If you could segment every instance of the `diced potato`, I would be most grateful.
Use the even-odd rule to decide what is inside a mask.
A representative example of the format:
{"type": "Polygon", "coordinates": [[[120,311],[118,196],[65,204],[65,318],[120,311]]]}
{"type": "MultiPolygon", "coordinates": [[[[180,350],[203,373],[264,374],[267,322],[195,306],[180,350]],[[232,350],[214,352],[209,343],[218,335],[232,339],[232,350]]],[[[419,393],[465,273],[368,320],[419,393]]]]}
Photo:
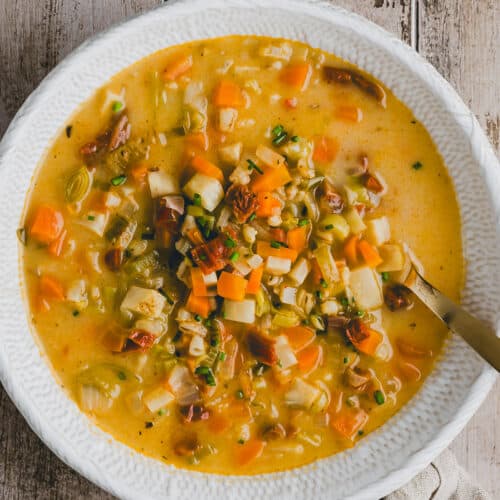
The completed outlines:
{"type": "Polygon", "coordinates": [[[290,271],[291,267],[291,260],[279,257],[269,256],[265,262],[265,272],[266,272],[275,276],[280,276],[286,274],[290,271]]]}
{"type": "Polygon", "coordinates": [[[336,315],[339,311],[340,307],[338,302],[333,299],[329,299],[331,300],[327,300],[321,304],[320,309],[321,309],[321,313],[325,315],[336,315]]]}
{"type": "Polygon", "coordinates": [[[293,281],[296,286],[302,285],[307,277],[311,269],[311,265],[310,265],[309,261],[302,257],[295,263],[292,269],[288,275],[291,280],[293,281]]]}
{"type": "Polygon", "coordinates": [[[190,344],[189,345],[189,354],[196,357],[200,356],[206,353],[206,348],[203,337],[199,335],[194,335],[191,340],[190,344]]]}
{"type": "Polygon", "coordinates": [[[372,310],[381,307],[383,303],[383,297],[381,284],[379,275],[374,270],[367,266],[350,271],[350,289],[355,300],[356,306],[362,310],[372,310]]]}
{"type": "Polygon", "coordinates": [[[79,310],[83,310],[88,306],[87,285],[86,280],[73,280],[69,285],[66,291],[66,298],[69,302],[73,303],[75,307],[79,310]]]}
{"type": "Polygon", "coordinates": [[[188,367],[177,364],[170,372],[168,378],[168,384],[174,395],[177,401],[180,405],[185,406],[192,404],[198,401],[200,396],[199,390],[193,379],[188,367]]]}
{"type": "Polygon", "coordinates": [[[314,403],[321,395],[321,391],[319,388],[312,385],[297,377],[292,383],[290,389],[285,395],[285,402],[288,406],[296,408],[310,409],[314,403]]]}
{"type": "Polygon", "coordinates": [[[378,249],[380,256],[383,261],[376,269],[380,272],[385,272],[400,271],[403,269],[405,260],[403,252],[400,246],[395,244],[384,244],[386,245],[381,245],[378,249]]]}
{"type": "Polygon", "coordinates": [[[213,211],[218,205],[224,197],[224,193],[222,185],[217,179],[201,174],[197,173],[190,179],[183,189],[186,195],[192,199],[198,194],[201,198],[201,203],[202,207],[209,211],[213,211]]]}
{"type": "Polygon", "coordinates": [[[205,284],[207,287],[208,288],[216,285],[217,283],[217,274],[214,272],[211,273],[206,275],[203,275],[203,279],[205,284]]]}
{"type": "Polygon", "coordinates": [[[256,154],[257,158],[265,165],[269,167],[277,167],[285,164],[285,158],[281,155],[277,153],[269,147],[262,145],[257,146],[256,154]]]}
{"type": "Polygon", "coordinates": [[[218,150],[218,155],[222,162],[229,165],[236,166],[240,160],[242,151],[242,142],[231,144],[225,146],[221,146],[218,150]]]}
{"type": "Polygon", "coordinates": [[[255,300],[251,299],[245,299],[241,301],[236,301],[228,299],[224,299],[224,313],[226,319],[234,321],[243,323],[250,324],[254,323],[255,319],[255,300]]]}
{"type": "Polygon", "coordinates": [[[172,175],[168,173],[163,170],[158,170],[156,171],[148,171],[148,181],[150,189],[151,195],[154,199],[155,198],[166,195],[171,194],[179,193],[179,187],[177,179],[172,175]]]}
{"type": "Polygon", "coordinates": [[[284,304],[292,305],[296,305],[296,300],[297,288],[289,286],[282,286],[280,290],[280,301],[284,304]]]}
{"type": "Polygon", "coordinates": [[[221,108],[218,115],[217,126],[220,132],[232,132],[236,123],[238,115],[238,111],[233,108],[221,108]]]}
{"type": "Polygon", "coordinates": [[[255,254],[250,257],[247,258],[247,264],[253,269],[255,269],[261,266],[263,262],[263,258],[260,256],[256,254],[255,254]]]}
{"type": "Polygon", "coordinates": [[[279,362],[279,366],[283,371],[297,364],[297,360],[293,350],[289,344],[288,339],[285,335],[281,335],[276,338],[275,346],[275,350],[278,357],[279,362]]]}
{"type": "Polygon", "coordinates": [[[119,207],[122,201],[121,197],[115,192],[111,191],[106,191],[108,192],[103,193],[103,203],[106,208],[115,208],[119,207]]]}
{"type": "Polygon", "coordinates": [[[135,324],[135,328],[143,330],[156,336],[157,337],[161,336],[164,332],[165,328],[162,322],[157,320],[153,320],[148,318],[142,318],[137,320],[135,324]]]}
{"type": "Polygon", "coordinates": [[[100,237],[103,237],[105,230],[109,217],[109,212],[99,212],[89,211],[85,217],[77,220],[77,223],[83,226],[92,231],[100,237]]]}
{"type": "Polygon", "coordinates": [[[321,231],[331,232],[337,240],[342,241],[346,239],[350,232],[350,226],[344,217],[340,215],[336,214],[330,214],[325,217],[321,220],[319,224],[321,231]]]}
{"type": "Polygon", "coordinates": [[[123,311],[130,311],[139,315],[154,318],[159,317],[165,305],[166,300],[165,297],[155,290],[132,286],[128,291],[120,307],[123,311]]]}
{"type": "Polygon", "coordinates": [[[385,243],[390,239],[391,235],[390,230],[390,226],[387,216],[383,216],[375,219],[368,220],[366,223],[367,230],[366,231],[366,239],[372,244],[377,247],[385,243]]]}
{"type": "Polygon", "coordinates": [[[348,223],[353,234],[357,234],[365,230],[366,226],[362,218],[359,213],[355,208],[351,208],[345,213],[345,218],[348,223]]]}
{"type": "Polygon", "coordinates": [[[175,399],[173,394],[162,386],[160,386],[147,393],[143,396],[143,401],[146,407],[152,412],[156,412],[172,403],[175,399]]]}
{"type": "Polygon", "coordinates": [[[335,282],[339,280],[339,273],[334,259],[329,246],[323,245],[317,248],[313,253],[320,268],[323,278],[329,283],[335,282]]]}
{"type": "Polygon", "coordinates": [[[289,61],[292,55],[293,51],[292,47],[287,43],[283,43],[277,46],[273,45],[265,46],[260,48],[259,52],[259,56],[282,60],[285,61],[289,61]]]}

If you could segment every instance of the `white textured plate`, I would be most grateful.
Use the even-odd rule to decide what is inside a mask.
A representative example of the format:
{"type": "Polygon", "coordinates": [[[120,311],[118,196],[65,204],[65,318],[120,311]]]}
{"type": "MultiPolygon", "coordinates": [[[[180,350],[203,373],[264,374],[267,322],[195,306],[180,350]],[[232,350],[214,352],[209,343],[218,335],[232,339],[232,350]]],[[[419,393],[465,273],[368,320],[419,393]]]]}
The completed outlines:
{"type": "Polygon", "coordinates": [[[467,263],[467,280],[462,301],[480,317],[498,324],[500,287],[499,228],[500,202],[500,166],[476,119],[445,80],[409,47],[364,19],[321,2],[262,0],[194,0],[171,3],[123,24],[87,42],[53,70],[21,108],[0,145],[0,237],[2,256],[0,267],[2,286],[0,297],[0,374],[4,387],[36,433],[65,462],[108,491],[122,498],[247,499],[378,498],[403,485],[451,442],[485,398],[496,374],[484,365],[458,337],[449,342],[442,360],[416,397],[383,427],[360,442],[354,449],[292,471],[252,477],[217,476],[175,469],[143,456],[117,442],[91,424],[56,383],[29,330],[19,280],[18,248],[15,234],[34,170],[49,144],[80,103],[118,71],[158,49],[183,42],[238,33],[268,35],[300,40],[349,60],[384,82],[409,106],[428,129],[448,165],[458,195],[463,223],[464,250],[467,263]]]}

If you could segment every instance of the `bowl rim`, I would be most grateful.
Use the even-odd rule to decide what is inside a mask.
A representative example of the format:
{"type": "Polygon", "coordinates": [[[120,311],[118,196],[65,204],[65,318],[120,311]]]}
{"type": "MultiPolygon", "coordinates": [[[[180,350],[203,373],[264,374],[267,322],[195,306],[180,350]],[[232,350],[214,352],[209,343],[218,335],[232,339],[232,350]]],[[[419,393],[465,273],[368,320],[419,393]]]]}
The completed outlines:
{"type": "MultiPolygon", "coordinates": [[[[451,85],[417,52],[381,27],[359,15],[322,0],[226,0],[228,6],[240,6],[244,4],[266,7],[276,7],[288,10],[303,11],[309,7],[316,9],[315,14],[326,16],[327,10],[345,16],[370,30],[372,36],[378,36],[393,47],[400,57],[403,53],[418,66],[425,67],[427,84],[432,82],[445,90],[438,97],[451,106],[458,106],[457,111],[466,114],[475,129],[474,141],[470,144],[475,157],[483,157],[477,161],[485,176],[500,181],[499,164],[492,147],[477,120],[451,85]]],[[[414,453],[398,467],[366,485],[348,499],[381,497],[402,486],[431,462],[438,454],[442,452],[461,431],[485,399],[496,379],[496,371],[486,364],[472,385],[454,417],[436,433],[421,449],[414,453]]],[[[56,65],[24,102],[10,123],[0,143],[0,165],[35,110],[37,105],[42,102],[45,92],[53,85],[53,81],[71,66],[75,66],[85,53],[110,37],[119,36],[123,28],[130,28],[155,14],[159,10],[170,10],[187,5],[192,6],[207,7],[202,0],[172,0],[167,4],[159,5],[152,9],[120,22],[86,40],[56,65]]],[[[53,438],[51,430],[44,427],[43,422],[35,418],[36,410],[28,395],[18,389],[8,370],[9,363],[0,345],[0,379],[7,393],[31,428],[51,451],[70,467],[106,491],[125,497],[130,495],[130,491],[113,491],[97,472],[85,459],[78,459],[65,451],[53,438]]],[[[498,214],[500,210],[500,199],[492,201],[498,214]]],[[[500,222],[497,218],[495,230],[500,233],[500,222]]],[[[68,441],[66,447],[72,446],[68,441]]],[[[222,0],[214,3],[220,4],[222,0]]]]}

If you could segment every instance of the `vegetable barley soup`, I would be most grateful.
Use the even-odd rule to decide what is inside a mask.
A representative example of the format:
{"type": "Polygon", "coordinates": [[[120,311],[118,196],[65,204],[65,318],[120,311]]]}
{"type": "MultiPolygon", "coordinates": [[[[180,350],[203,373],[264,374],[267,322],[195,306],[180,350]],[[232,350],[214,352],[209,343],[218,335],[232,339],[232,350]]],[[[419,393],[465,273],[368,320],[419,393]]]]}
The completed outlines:
{"type": "Polygon", "coordinates": [[[19,234],[31,320],[58,380],[87,416],[115,438],[145,454],[176,466],[218,473],[252,474],[292,468],[353,446],[395,414],[414,395],[430,371],[448,332],[397,283],[408,269],[410,255],[418,256],[428,278],[450,296],[458,299],[463,276],[459,213],[451,181],[429,134],[406,107],[375,79],[336,57],[296,42],[256,37],[233,37],[195,42],[157,52],[120,73],[79,109],[55,140],[37,174],[19,234]]]}

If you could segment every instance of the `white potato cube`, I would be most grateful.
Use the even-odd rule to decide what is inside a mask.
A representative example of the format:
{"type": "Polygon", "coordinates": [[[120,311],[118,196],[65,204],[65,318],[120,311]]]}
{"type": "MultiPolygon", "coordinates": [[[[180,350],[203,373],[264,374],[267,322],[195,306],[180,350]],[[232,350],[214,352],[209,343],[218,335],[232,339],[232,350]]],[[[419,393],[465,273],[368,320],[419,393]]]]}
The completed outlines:
{"type": "Polygon", "coordinates": [[[165,388],[160,386],[149,392],[143,396],[143,401],[148,410],[152,412],[156,412],[172,403],[175,399],[173,394],[165,388]]]}
{"type": "Polygon", "coordinates": [[[191,340],[190,344],[189,345],[189,354],[196,357],[200,356],[206,353],[206,348],[203,337],[199,335],[194,335],[191,340]]]}
{"type": "Polygon", "coordinates": [[[135,326],[138,329],[143,330],[154,335],[154,336],[158,338],[163,334],[165,329],[163,323],[159,321],[147,318],[142,318],[136,321],[135,326]]]}
{"type": "Polygon", "coordinates": [[[275,346],[275,350],[279,361],[279,367],[281,370],[285,370],[297,364],[297,360],[293,350],[289,344],[288,339],[285,335],[281,335],[276,338],[275,346]]]}
{"type": "Polygon", "coordinates": [[[280,290],[280,301],[284,304],[292,305],[296,305],[296,300],[297,288],[289,286],[282,286],[280,290]]]}
{"type": "Polygon", "coordinates": [[[311,265],[310,265],[309,261],[302,257],[294,264],[294,265],[289,274],[288,273],[289,278],[293,281],[296,286],[302,285],[307,277],[311,269],[311,265]]]}
{"type": "Polygon", "coordinates": [[[154,199],[155,198],[166,195],[171,194],[179,193],[179,187],[178,182],[174,176],[168,173],[163,170],[159,170],[155,171],[149,171],[147,175],[148,175],[148,181],[150,189],[151,195],[154,199]]]}
{"type": "Polygon", "coordinates": [[[165,305],[166,300],[165,297],[155,290],[133,286],[128,291],[120,307],[123,311],[130,311],[139,315],[154,318],[159,317],[165,305]]]}
{"type": "Polygon", "coordinates": [[[353,234],[357,234],[365,230],[366,226],[362,218],[358,212],[355,208],[351,208],[346,212],[344,216],[348,223],[353,234]]]}
{"type": "Polygon", "coordinates": [[[265,262],[265,270],[266,272],[275,276],[280,276],[286,274],[290,272],[291,266],[291,261],[292,260],[273,256],[269,256],[265,262]]]}
{"type": "Polygon", "coordinates": [[[259,255],[255,254],[250,257],[247,258],[247,264],[253,269],[255,269],[259,267],[263,264],[263,258],[259,255]]]}
{"type": "Polygon", "coordinates": [[[218,150],[218,155],[222,162],[229,165],[236,166],[240,160],[242,151],[242,142],[231,144],[225,146],[221,146],[218,150]]]}
{"type": "Polygon", "coordinates": [[[377,267],[377,271],[382,272],[389,272],[400,271],[404,268],[405,258],[403,252],[400,246],[395,244],[384,244],[386,245],[381,245],[378,249],[381,259],[382,257],[383,262],[377,267]]]}
{"type": "Polygon", "coordinates": [[[103,203],[106,208],[115,208],[119,207],[122,201],[121,197],[115,192],[111,191],[108,191],[103,194],[103,203]]]}
{"type": "Polygon", "coordinates": [[[321,391],[319,388],[312,385],[297,377],[292,383],[290,389],[285,395],[285,402],[288,406],[296,408],[310,409],[314,403],[321,395],[321,391]]]}
{"type": "Polygon", "coordinates": [[[220,108],[218,116],[217,124],[219,131],[224,132],[232,132],[236,123],[238,115],[238,111],[233,108],[220,108]]]}
{"type": "Polygon", "coordinates": [[[203,275],[203,279],[206,286],[208,288],[212,287],[217,285],[217,274],[214,272],[211,273],[206,275],[203,275]]]}
{"type": "Polygon", "coordinates": [[[329,299],[322,303],[320,307],[321,311],[322,314],[327,315],[335,315],[339,313],[340,307],[337,301],[333,299],[329,299]]]}
{"type": "Polygon", "coordinates": [[[224,313],[226,319],[242,323],[250,324],[254,323],[255,319],[255,300],[251,299],[245,299],[241,301],[236,301],[228,299],[224,299],[224,313]]]}
{"type": "Polygon", "coordinates": [[[198,194],[201,198],[201,203],[202,207],[209,211],[214,211],[224,197],[224,191],[222,185],[217,179],[201,174],[197,173],[190,179],[183,189],[186,195],[192,199],[198,194]]]}
{"type": "Polygon", "coordinates": [[[366,237],[369,242],[373,245],[377,247],[387,242],[391,238],[390,225],[388,219],[385,215],[383,217],[372,219],[366,222],[366,237]]]}
{"type": "Polygon", "coordinates": [[[368,311],[381,307],[383,303],[383,297],[381,284],[379,275],[374,270],[367,266],[350,271],[350,289],[355,300],[356,305],[359,309],[368,311]]]}
{"type": "Polygon", "coordinates": [[[97,235],[101,237],[103,236],[109,217],[109,212],[101,212],[89,211],[82,219],[78,219],[77,223],[83,226],[92,231],[97,235]]]}

